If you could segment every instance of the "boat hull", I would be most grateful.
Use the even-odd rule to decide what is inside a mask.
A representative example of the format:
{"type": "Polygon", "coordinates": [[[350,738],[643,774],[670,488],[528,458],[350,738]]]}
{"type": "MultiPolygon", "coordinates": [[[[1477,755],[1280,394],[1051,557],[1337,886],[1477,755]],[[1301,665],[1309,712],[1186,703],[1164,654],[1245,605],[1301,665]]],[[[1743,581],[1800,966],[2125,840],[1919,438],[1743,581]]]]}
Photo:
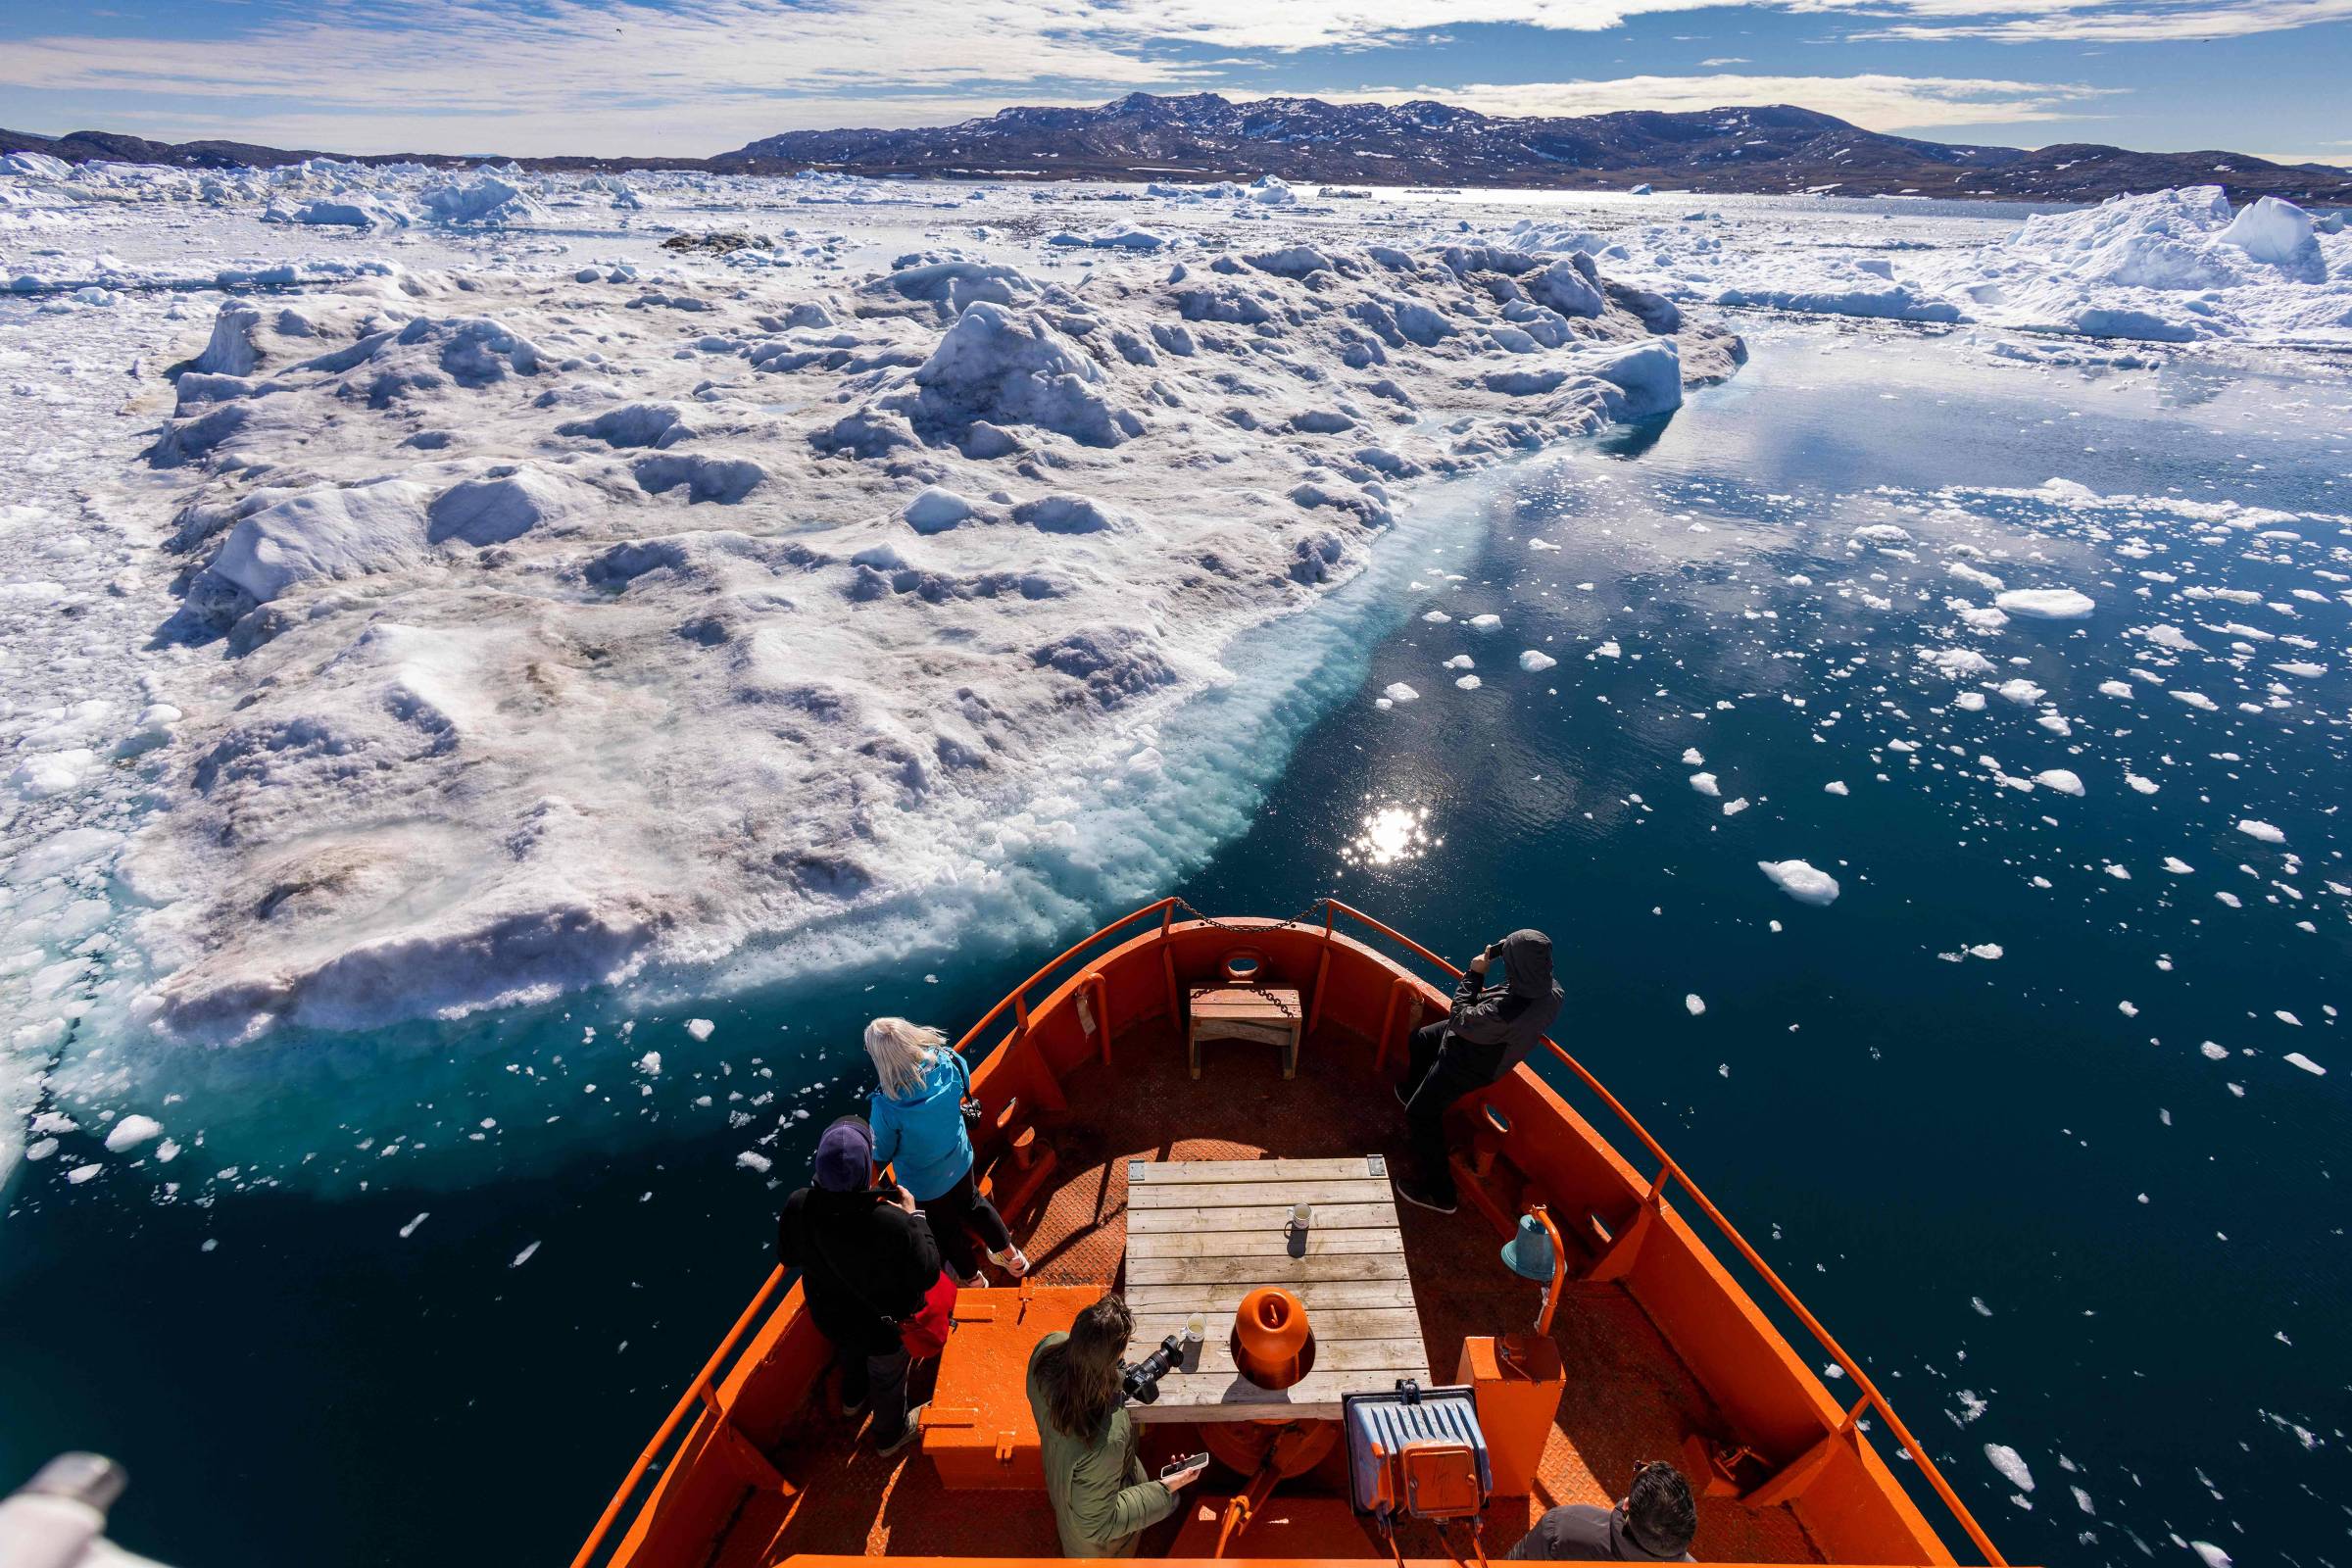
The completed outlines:
{"type": "MultiPolygon", "coordinates": [[[[1741,1494],[1740,1507],[1787,1511],[1819,1560],[1855,1564],[1942,1564],[1955,1559],[1863,1426],[1874,1413],[1898,1426],[1854,1365],[1848,1375],[1870,1397],[1842,1405],[1702,1236],[1693,1219],[1726,1237],[1838,1363],[1849,1360],[1663,1152],[1636,1166],[1549,1080],[1592,1092],[1632,1129],[1645,1157],[1656,1144],[1573,1059],[1544,1054],[1453,1107],[1450,1118],[1464,1206],[1443,1239],[1475,1230],[1490,1251],[1530,1205],[1542,1203],[1559,1226],[1579,1290],[1621,1292],[1705,1396],[1683,1450],[1672,1454],[1697,1485],[1741,1494]]],[[[978,1168],[1009,1216],[1036,1211],[1070,1179],[1086,1124],[1150,1109],[1111,1102],[1127,1075],[1168,1074],[1154,1092],[1173,1114],[1189,1094],[1178,1053],[1189,988],[1227,981],[1246,956],[1257,964],[1250,983],[1298,991],[1304,1014],[1300,1076],[1344,1074],[1342,1093],[1385,1103],[1412,1028],[1444,1014],[1448,997],[1374,942],[1435,966],[1443,960],[1342,905],[1307,922],[1182,919],[1169,900],[1096,933],[1011,995],[965,1038],[983,1114],[974,1138],[978,1168]],[[1366,940],[1338,927],[1342,915],[1366,929],[1366,940]]],[[[790,1519],[814,1482],[770,1456],[794,1450],[831,1358],[793,1283],[775,1277],[649,1449],[676,1448],[647,1486],[642,1464],[577,1560],[651,1565],[772,1560],[792,1532],[776,1530],[758,1550],[742,1548],[745,1517],[790,1519]]],[[[1268,1533],[1286,1559],[1356,1558],[1362,1531],[1268,1533]]],[[[1206,1071],[1272,1073],[1273,1046],[1211,1045],[1206,1071]]],[[[1989,1562],[2000,1559],[1936,1476],[1959,1525],[1989,1562]]],[[[1481,1333],[1526,1330],[1538,1293],[1527,1286],[1525,1321],[1494,1322],[1481,1333]]],[[[1028,1560],[984,1554],[985,1536],[956,1562],[1028,1560]]],[[[1432,1366],[1453,1368],[1458,1350],[1433,1344],[1432,1366]]],[[[978,1507],[1009,1494],[949,1494],[978,1507]]],[[[1434,1288],[1416,1255],[1413,1277],[1424,1295],[1434,1288]]]]}

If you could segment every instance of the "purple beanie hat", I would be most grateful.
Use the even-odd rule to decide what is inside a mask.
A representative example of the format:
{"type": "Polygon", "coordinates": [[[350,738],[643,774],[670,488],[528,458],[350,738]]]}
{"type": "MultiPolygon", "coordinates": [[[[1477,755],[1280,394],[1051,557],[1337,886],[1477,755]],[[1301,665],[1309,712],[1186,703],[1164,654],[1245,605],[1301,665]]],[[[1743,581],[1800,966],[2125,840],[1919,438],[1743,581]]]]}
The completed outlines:
{"type": "Polygon", "coordinates": [[[821,1135],[814,1156],[814,1173],[817,1185],[825,1190],[842,1193],[860,1191],[868,1185],[871,1176],[873,1148],[870,1130],[862,1119],[852,1115],[833,1122],[821,1135]]]}

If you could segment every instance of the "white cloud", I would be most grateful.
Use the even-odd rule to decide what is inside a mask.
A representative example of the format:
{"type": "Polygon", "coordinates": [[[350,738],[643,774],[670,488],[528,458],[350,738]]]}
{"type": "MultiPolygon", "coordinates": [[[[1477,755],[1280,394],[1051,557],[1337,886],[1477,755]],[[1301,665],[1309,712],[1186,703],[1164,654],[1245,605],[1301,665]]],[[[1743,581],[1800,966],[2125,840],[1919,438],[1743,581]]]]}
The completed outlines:
{"type": "MultiPolygon", "coordinates": [[[[1917,16],[1950,16],[1956,21],[1908,23],[1852,34],[1856,38],[1927,40],[1966,38],[2017,43],[2067,41],[2114,43],[2207,40],[2293,29],[2352,20],[2352,0],[2247,0],[2243,3],[2179,5],[2104,4],[2083,0],[1902,0],[1901,9],[1917,16]]],[[[1819,9],[1843,10],[1845,0],[1827,0],[1819,9]]]]}
{"type": "Polygon", "coordinates": [[[2334,151],[2270,152],[2251,153],[2243,156],[2259,158],[2269,162],[2285,165],[2318,164],[2337,169],[2352,170],[2352,156],[2343,151],[2340,145],[2334,151]]]}
{"type": "Polygon", "coordinates": [[[1324,96],[1337,99],[1390,101],[1438,96],[1490,114],[1519,116],[1568,116],[1641,109],[1683,111],[1785,103],[1827,113],[1878,131],[1931,125],[2000,124],[2082,118],[2082,105],[2120,91],[2083,85],[1983,78],[1915,77],[1898,75],[1804,76],[1724,74],[1687,76],[1642,75],[1591,81],[1467,85],[1450,88],[1370,88],[1324,96]]]}
{"type": "Polygon", "coordinates": [[[1702,69],[1747,64],[1751,63],[1748,57],[1714,57],[1703,60],[1699,63],[1702,69]]]}

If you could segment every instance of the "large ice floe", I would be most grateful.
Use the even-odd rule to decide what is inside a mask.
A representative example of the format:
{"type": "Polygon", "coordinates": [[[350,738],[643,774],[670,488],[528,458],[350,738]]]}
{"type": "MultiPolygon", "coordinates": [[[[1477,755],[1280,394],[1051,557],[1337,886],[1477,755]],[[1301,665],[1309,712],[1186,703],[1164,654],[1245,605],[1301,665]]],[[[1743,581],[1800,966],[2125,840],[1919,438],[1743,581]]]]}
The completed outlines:
{"type": "Polygon", "coordinates": [[[2039,332],[2175,343],[2219,342],[2352,347],[2352,241],[2337,214],[2321,220],[2289,203],[2266,196],[2234,211],[2218,185],[2119,197],[2094,207],[2032,216],[1998,243],[1960,245],[1875,241],[1859,231],[1836,247],[1744,242],[1714,211],[1594,234],[1585,222],[1524,218],[1497,232],[1504,242],[1535,249],[1563,246],[1587,250],[1624,278],[1678,300],[1939,324],[1976,323],[2039,332]]]}
{"type": "MultiPolygon", "coordinates": [[[[162,977],[143,1008],[170,1031],[236,1038],[284,1019],[332,1028],[529,999],[668,963],[704,962],[810,922],[987,873],[1039,828],[1026,808],[1085,754],[1214,681],[1232,637],[1353,573],[1413,486],[1605,425],[1664,414],[1743,357],[1737,337],[1608,279],[1590,258],[1485,246],[1347,249],[1269,239],[1170,264],[1116,248],[1073,285],[981,255],[934,249],[822,287],[708,264],[640,278],[630,269],[398,270],[225,304],[177,381],[148,460],[173,489],[178,606],[165,636],[195,653],[161,780],[164,807],[122,862],[162,977]]],[[[420,209],[457,222],[503,212],[520,195],[488,178],[428,189],[420,209]]]]}

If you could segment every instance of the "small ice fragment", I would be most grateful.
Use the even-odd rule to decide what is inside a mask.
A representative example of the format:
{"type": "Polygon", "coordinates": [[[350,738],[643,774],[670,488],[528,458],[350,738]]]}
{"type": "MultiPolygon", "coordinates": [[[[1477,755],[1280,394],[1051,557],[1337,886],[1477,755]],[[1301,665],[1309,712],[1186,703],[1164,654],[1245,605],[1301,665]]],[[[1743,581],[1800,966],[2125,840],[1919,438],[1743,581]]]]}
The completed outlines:
{"type": "Polygon", "coordinates": [[[109,1152],[121,1152],[159,1136],[163,1130],[161,1124],[152,1118],[141,1114],[133,1113],[122,1117],[110,1129],[104,1141],[109,1152]]]}
{"type": "Polygon", "coordinates": [[[511,1268],[518,1268],[528,1261],[539,1249],[542,1244],[538,1241],[534,1241],[526,1246],[514,1256],[510,1265],[511,1268]]]}
{"type": "Polygon", "coordinates": [[[2285,836],[2282,831],[2271,823],[2257,819],[2241,819],[2236,825],[2237,831],[2263,842],[2273,844],[2283,843],[2285,836]]]}
{"type": "Polygon", "coordinates": [[[771,1168],[772,1162],[768,1157],[754,1151],[747,1150],[739,1152],[736,1157],[736,1164],[740,1167],[763,1174],[771,1168]]]}
{"type": "Polygon", "coordinates": [[[398,1232],[399,1237],[405,1240],[412,1236],[429,1216],[429,1211],[421,1211],[401,1227],[398,1232]]]}
{"type": "Polygon", "coordinates": [[[2192,1540],[2188,1544],[2202,1560],[2206,1568],[2232,1568],[2233,1559],[2227,1551],[2210,1543],[2192,1540]]]}
{"type": "Polygon", "coordinates": [[[1703,796],[1710,798],[1719,798],[1721,794],[1717,777],[1714,773],[1702,771],[1691,775],[1689,781],[1691,788],[1703,796]]]}
{"type": "Polygon", "coordinates": [[[2034,1482],[2027,1464],[2015,1448],[2005,1445],[1988,1443],[1984,1446],[1985,1456],[1995,1469],[2022,1492],[2031,1493],[2034,1488],[2034,1482]]]}
{"type": "Polygon", "coordinates": [[[2095,611],[2095,603],[2087,596],[2074,589],[2020,589],[2003,592],[1995,596],[1995,606],[2007,613],[2038,619],[2069,620],[2085,618],[2095,611]]]}
{"type": "Polygon", "coordinates": [[[1697,748],[1692,747],[1686,750],[1681,759],[1683,764],[1694,767],[1704,766],[1704,757],[1697,748]]]}
{"type": "Polygon", "coordinates": [[[2085,788],[2080,776],[2071,770],[2059,768],[2043,770],[2034,775],[2034,782],[2044,787],[2072,796],[2081,797],[2085,794],[2085,788]]]}
{"type": "Polygon", "coordinates": [[[1418,700],[1420,694],[1416,689],[1403,682],[1396,682],[1385,688],[1382,695],[1391,702],[1397,704],[1409,703],[1418,700]]]}
{"type": "Polygon", "coordinates": [[[1522,669],[1529,672],[1538,672],[1554,667],[1557,662],[1555,659],[1538,650],[1530,649],[1523,652],[1519,657],[1519,664],[1522,669]]]}
{"type": "Polygon", "coordinates": [[[704,1018],[690,1018],[685,1025],[687,1032],[698,1042],[708,1041],[713,1033],[715,1026],[713,1021],[704,1018]]]}
{"type": "Polygon", "coordinates": [[[1482,678],[1474,674],[1466,674],[1457,678],[1454,683],[1459,689],[1468,690],[1477,690],[1483,685],[1482,678]]]}
{"type": "Polygon", "coordinates": [[[659,1076],[663,1065],[661,1052],[649,1050],[638,1058],[635,1064],[637,1070],[649,1076],[659,1076]]]}
{"type": "Polygon", "coordinates": [[[1824,785],[1824,792],[1836,796],[1844,797],[1850,794],[1848,787],[1843,781],[1838,781],[1834,780],[1824,785]]]}
{"type": "Polygon", "coordinates": [[[1695,993],[1686,994],[1685,1004],[1689,1014],[1694,1017],[1704,1014],[1706,1005],[1702,998],[1695,993]]]}
{"type": "Polygon", "coordinates": [[[2301,1053],[2287,1053],[2283,1059],[2290,1064],[2316,1076],[2325,1076],[2328,1070],[2301,1053]]]}
{"type": "Polygon", "coordinates": [[[1831,904],[1839,896],[1840,886],[1834,877],[1818,869],[1802,858],[1793,858],[1781,861],[1758,861],[1759,869],[1784,892],[1800,903],[1823,906],[1831,904]]]}

